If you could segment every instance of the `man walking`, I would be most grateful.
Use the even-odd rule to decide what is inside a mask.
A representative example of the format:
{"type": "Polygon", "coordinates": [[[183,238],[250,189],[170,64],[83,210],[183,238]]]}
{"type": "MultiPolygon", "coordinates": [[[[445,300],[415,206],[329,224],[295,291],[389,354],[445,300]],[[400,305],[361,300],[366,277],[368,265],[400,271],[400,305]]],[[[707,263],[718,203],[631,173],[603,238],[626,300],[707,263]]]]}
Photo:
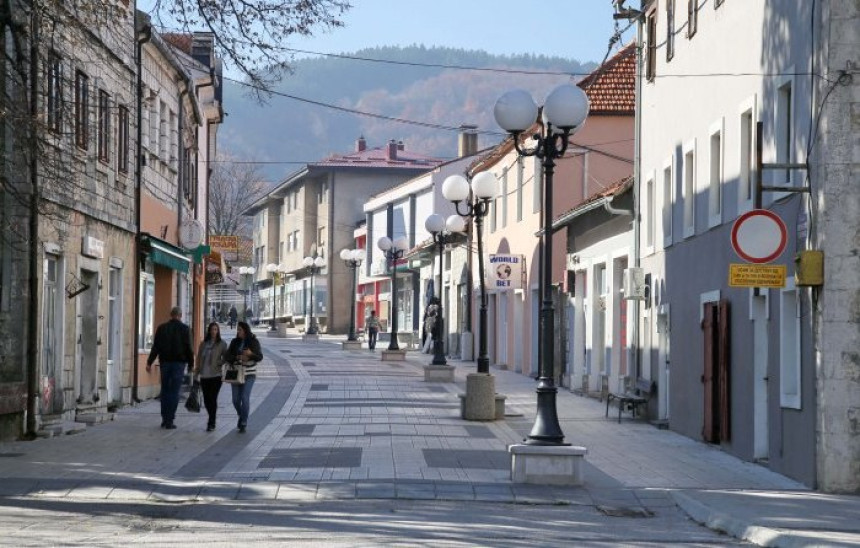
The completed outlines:
{"type": "Polygon", "coordinates": [[[161,393],[160,398],[161,404],[162,428],[175,429],[174,420],[179,401],[179,395],[186,365],[193,369],[194,356],[191,343],[190,328],[181,321],[182,313],[180,307],[173,307],[170,312],[170,320],[157,328],[150,354],[147,360],[146,371],[150,373],[153,362],[158,358],[160,367],[161,385],[161,393]]]}

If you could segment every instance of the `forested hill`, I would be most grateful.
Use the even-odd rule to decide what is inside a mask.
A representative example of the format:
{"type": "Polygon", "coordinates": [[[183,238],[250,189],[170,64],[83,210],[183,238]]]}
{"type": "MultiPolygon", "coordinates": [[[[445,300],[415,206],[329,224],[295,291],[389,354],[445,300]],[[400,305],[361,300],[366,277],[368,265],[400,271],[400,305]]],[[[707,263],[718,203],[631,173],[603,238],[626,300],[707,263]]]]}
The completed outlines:
{"type": "MultiPolygon", "coordinates": [[[[525,88],[540,100],[555,86],[571,78],[562,74],[524,74],[518,71],[581,74],[594,69],[594,62],[582,65],[576,60],[527,55],[497,56],[478,51],[414,46],[406,48],[382,47],[358,51],[343,56],[397,61],[384,63],[336,57],[305,58],[295,61],[293,73],[285,78],[265,104],[261,105],[241,83],[225,81],[224,106],[227,116],[219,134],[219,150],[241,159],[263,162],[265,176],[273,182],[299,168],[301,164],[318,160],[330,154],[348,152],[354,149],[356,139],[363,134],[369,147],[379,146],[391,139],[402,140],[408,150],[446,158],[456,156],[457,132],[407,124],[335,110],[282,95],[395,118],[454,127],[464,124],[478,125],[481,130],[499,131],[492,117],[492,108],[498,96],[509,89],[525,88]],[[452,66],[490,68],[499,70],[459,70],[452,66]]],[[[478,146],[488,146],[499,140],[499,136],[480,136],[478,146]]]]}

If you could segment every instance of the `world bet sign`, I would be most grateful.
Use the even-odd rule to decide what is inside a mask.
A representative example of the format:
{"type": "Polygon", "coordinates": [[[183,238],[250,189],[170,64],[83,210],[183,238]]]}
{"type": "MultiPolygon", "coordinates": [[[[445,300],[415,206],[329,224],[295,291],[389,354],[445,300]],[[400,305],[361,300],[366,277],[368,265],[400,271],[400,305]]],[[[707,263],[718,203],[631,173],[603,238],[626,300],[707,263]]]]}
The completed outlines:
{"type": "Polygon", "coordinates": [[[487,284],[489,289],[494,290],[522,289],[523,267],[524,259],[522,255],[493,254],[489,254],[489,266],[487,273],[488,282],[487,284]]]}

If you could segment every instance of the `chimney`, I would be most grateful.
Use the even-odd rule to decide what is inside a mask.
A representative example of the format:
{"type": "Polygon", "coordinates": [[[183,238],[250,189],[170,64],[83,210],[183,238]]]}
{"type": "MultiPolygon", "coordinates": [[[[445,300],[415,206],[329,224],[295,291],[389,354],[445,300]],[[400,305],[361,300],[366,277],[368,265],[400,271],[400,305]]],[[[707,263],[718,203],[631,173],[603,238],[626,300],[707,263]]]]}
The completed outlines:
{"type": "Polygon", "coordinates": [[[190,53],[193,58],[208,67],[213,67],[214,61],[214,52],[215,42],[213,33],[203,32],[195,32],[191,38],[191,49],[190,53]]]}
{"type": "Polygon", "coordinates": [[[366,142],[363,136],[363,135],[357,139],[356,144],[356,152],[362,152],[366,150],[366,142]]]}
{"type": "Polygon", "coordinates": [[[464,124],[460,126],[460,132],[458,138],[458,157],[464,157],[471,156],[477,153],[478,149],[477,132],[477,125],[472,125],[464,124]]]}
{"type": "Polygon", "coordinates": [[[387,147],[387,160],[397,160],[397,154],[398,146],[396,141],[392,139],[388,142],[387,147]]]}

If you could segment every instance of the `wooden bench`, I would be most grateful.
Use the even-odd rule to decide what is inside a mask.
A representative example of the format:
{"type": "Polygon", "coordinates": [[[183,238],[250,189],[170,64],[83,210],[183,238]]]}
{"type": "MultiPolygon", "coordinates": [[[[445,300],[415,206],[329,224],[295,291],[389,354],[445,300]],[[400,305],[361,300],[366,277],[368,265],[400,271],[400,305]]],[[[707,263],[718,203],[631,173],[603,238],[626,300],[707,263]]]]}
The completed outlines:
{"type": "Polygon", "coordinates": [[[644,405],[648,402],[653,391],[654,385],[653,381],[645,379],[637,379],[635,385],[634,390],[622,393],[608,393],[606,403],[606,412],[605,416],[608,417],[609,407],[612,400],[618,400],[619,409],[618,414],[618,421],[620,424],[622,412],[626,406],[630,409],[634,418],[636,417],[637,407],[644,405]]]}

